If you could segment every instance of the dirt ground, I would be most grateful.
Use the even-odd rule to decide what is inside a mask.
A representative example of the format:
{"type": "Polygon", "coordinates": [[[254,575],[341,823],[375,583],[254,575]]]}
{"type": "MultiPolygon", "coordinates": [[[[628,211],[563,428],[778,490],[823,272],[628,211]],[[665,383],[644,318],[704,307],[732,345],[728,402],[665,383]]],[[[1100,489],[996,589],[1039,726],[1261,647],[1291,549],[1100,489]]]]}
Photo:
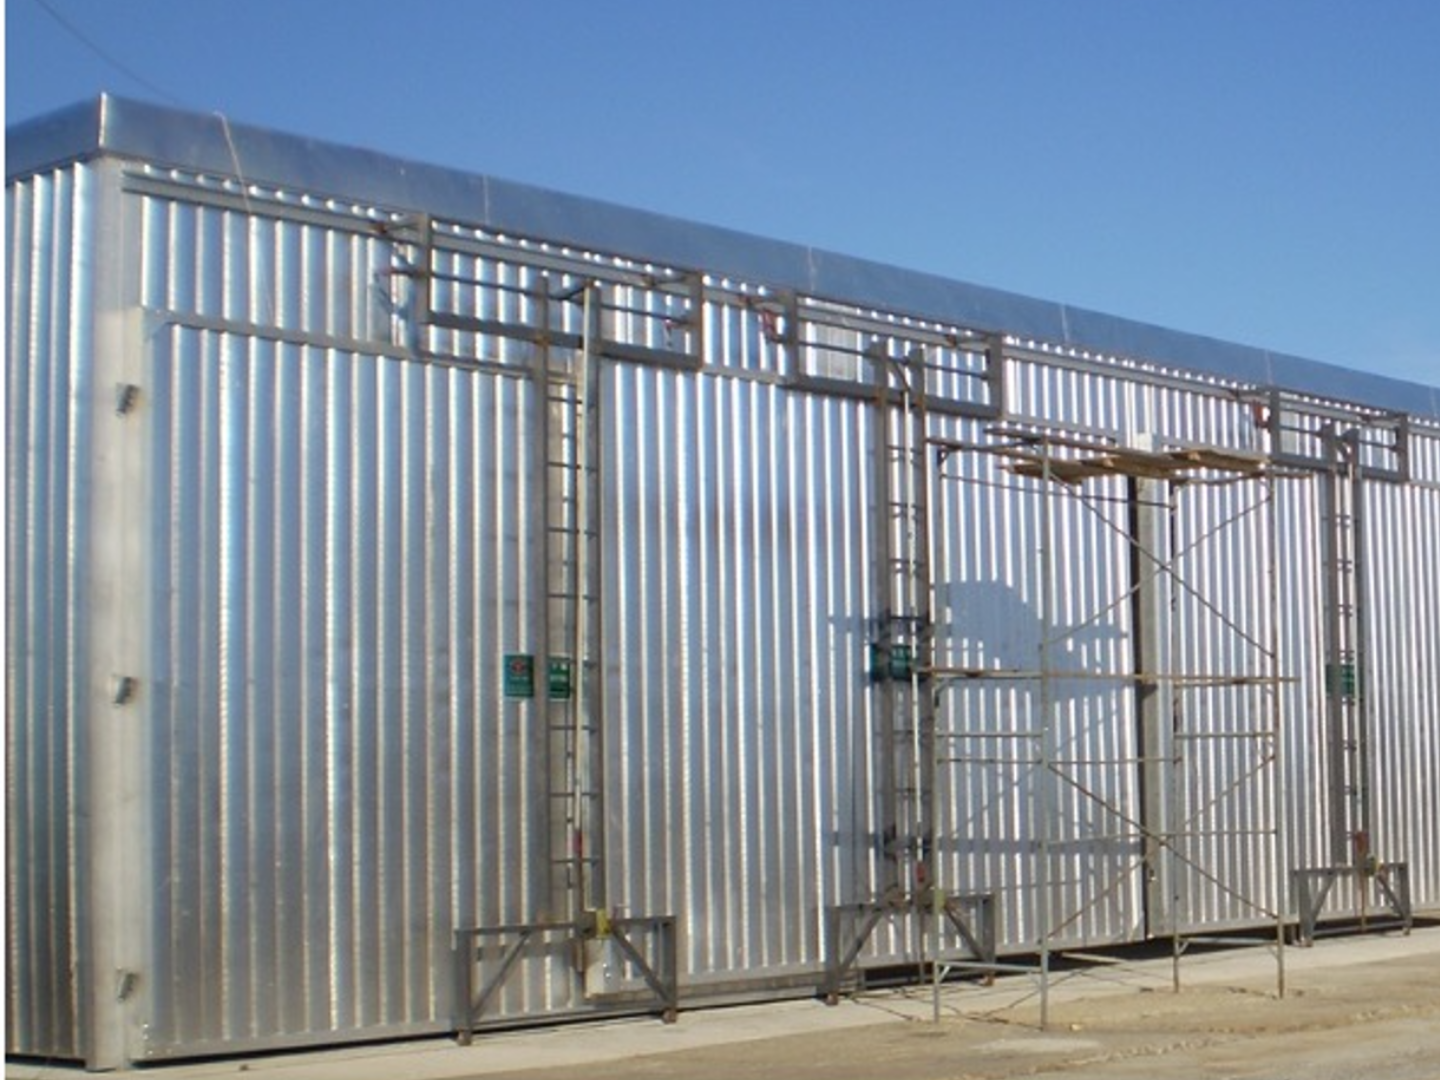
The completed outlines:
{"type": "MultiPolygon", "coordinates": [[[[1276,954],[1268,947],[1190,952],[1180,966],[1183,990],[1174,992],[1169,958],[1122,956],[1052,976],[1048,1025],[1039,1026],[1038,982],[1027,974],[1003,977],[992,987],[960,982],[942,986],[938,1023],[930,987],[869,991],[830,1008],[813,999],[683,1011],[675,1025],[637,1018],[484,1034],[466,1048],[447,1038],[149,1067],[143,1075],[164,1080],[594,1080],[793,1078],[797,1080],[966,1080],[1059,1076],[1072,1080],[1124,1080],[1163,1076],[1168,1080],[1440,1080],[1440,925],[1434,923],[1413,933],[1325,939],[1310,949],[1285,949],[1286,994],[1278,996],[1276,954]]],[[[84,1076],[74,1069],[12,1064],[6,1075],[37,1080],[84,1076]]]]}
{"type": "Polygon", "coordinates": [[[962,990],[944,992],[945,1017],[937,1024],[929,1020],[927,991],[875,996],[872,1007],[895,1011],[895,1022],[747,1041],[570,1067],[486,1073],[487,1080],[689,1078],[808,1078],[838,1080],[883,1077],[893,1080],[987,1080],[1057,1074],[1076,1080],[1164,1076],[1169,1080],[1223,1077],[1250,1080],[1371,1078],[1429,1080],[1440,1078],[1440,951],[1428,948],[1415,954],[1364,959],[1290,972],[1286,997],[1279,999],[1273,967],[1241,978],[1227,978],[1174,993],[1157,964],[1140,976],[1117,967],[1109,979],[1104,972],[1074,976],[1075,987],[1061,979],[1047,1028],[1041,1031],[1032,980],[1018,1000],[974,1009],[962,990]]]}

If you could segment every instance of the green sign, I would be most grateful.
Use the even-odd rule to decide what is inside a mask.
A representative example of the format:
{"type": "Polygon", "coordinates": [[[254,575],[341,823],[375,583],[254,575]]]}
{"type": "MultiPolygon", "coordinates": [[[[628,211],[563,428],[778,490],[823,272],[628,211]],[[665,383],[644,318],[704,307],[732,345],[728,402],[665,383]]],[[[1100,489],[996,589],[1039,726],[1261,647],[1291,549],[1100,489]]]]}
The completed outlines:
{"type": "Polygon", "coordinates": [[[870,675],[873,681],[883,681],[888,679],[907,680],[911,678],[914,671],[914,656],[912,646],[905,644],[893,644],[887,647],[873,643],[870,647],[870,675]]]}
{"type": "Polygon", "coordinates": [[[1329,692],[1348,700],[1358,698],[1359,683],[1356,665],[1352,662],[1343,662],[1338,664],[1332,663],[1327,664],[1327,680],[1329,692]]]}
{"type": "Polygon", "coordinates": [[[506,698],[530,699],[534,697],[534,657],[530,654],[504,654],[503,661],[503,689],[506,698]]]}
{"type": "Polygon", "coordinates": [[[571,698],[573,691],[572,663],[570,658],[551,656],[548,662],[548,695],[551,700],[567,700],[571,698]]]}

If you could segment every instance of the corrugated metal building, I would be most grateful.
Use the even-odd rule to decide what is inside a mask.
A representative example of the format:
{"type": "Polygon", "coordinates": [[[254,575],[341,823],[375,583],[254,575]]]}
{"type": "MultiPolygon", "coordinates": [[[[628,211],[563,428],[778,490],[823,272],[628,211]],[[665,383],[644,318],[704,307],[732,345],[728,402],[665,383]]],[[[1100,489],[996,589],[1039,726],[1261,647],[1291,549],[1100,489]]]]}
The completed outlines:
{"type": "Polygon", "coordinates": [[[93,1065],[437,1031],[593,1011],[847,985],[866,966],[1044,951],[1275,924],[1309,934],[1320,918],[1440,903],[1440,391],[731,232],[107,97],[7,133],[7,1046],[93,1065]]]}

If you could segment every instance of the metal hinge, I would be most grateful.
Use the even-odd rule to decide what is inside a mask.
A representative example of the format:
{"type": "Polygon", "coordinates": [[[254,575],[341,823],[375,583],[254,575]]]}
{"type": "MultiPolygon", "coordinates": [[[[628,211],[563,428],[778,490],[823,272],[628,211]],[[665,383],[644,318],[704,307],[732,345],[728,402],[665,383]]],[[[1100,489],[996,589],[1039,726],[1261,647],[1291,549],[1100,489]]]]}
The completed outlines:
{"type": "Polygon", "coordinates": [[[125,675],[117,675],[112,677],[112,704],[116,706],[126,705],[132,701],[138,693],[139,681],[136,677],[125,675]]]}
{"type": "Polygon", "coordinates": [[[115,414],[123,416],[133,410],[138,400],[140,392],[140,386],[129,383],[118,383],[115,389],[115,414]]]}
{"type": "Polygon", "coordinates": [[[134,994],[139,982],[139,974],[133,971],[119,970],[117,974],[116,1000],[120,1002],[126,1001],[134,994]]]}

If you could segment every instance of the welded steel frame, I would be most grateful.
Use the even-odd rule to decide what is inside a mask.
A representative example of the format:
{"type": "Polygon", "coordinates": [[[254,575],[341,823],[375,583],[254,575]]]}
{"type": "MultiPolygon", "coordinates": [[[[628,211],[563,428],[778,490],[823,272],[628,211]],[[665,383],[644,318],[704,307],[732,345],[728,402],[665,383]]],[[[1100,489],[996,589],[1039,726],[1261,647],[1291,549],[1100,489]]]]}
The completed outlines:
{"type": "MultiPolygon", "coordinates": [[[[928,970],[936,985],[948,972],[965,967],[992,970],[996,961],[998,932],[994,894],[940,889],[936,879],[936,705],[932,676],[934,643],[929,405],[932,379],[960,376],[982,383],[981,402],[947,402],[943,412],[990,419],[1000,414],[1003,400],[1003,340],[994,335],[935,340],[983,359],[979,371],[957,371],[929,360],[926,348],[936,347],[926,334],[861,317],[838,317],[826,305],[816,304],[813,310],[836,321],[811,324],[848,331],[853,347],[826,346],[867,376],[871,390],[877,442],[872,457],[873,543],[870,586],[878,608],[867,639],[876,712],[877,756],[875,786],[880,864],[877,895],[869,900],[824,908],[824,977],[819,993],[834,1005],[848,979],[865,984],[861,955],[880,925],[904,920],[914,932],[912,961],[922,979],[928,970]],[[942,936],[948,926],[970,955],[945,957],[942,936]]],[[[803,356],[798,367],[806,388],[833,391],[832,381],[809,376],[803,356]]]]}
{"type": "MultiPolygon", "coordinates": [[[[1261,738],[1270,746],[1258,766],[1240,780],[1255,779],[1260,767],[1269,773],[1276,807],[1285,806],[1281,685],[1294,680],[1281,675],[1278,621],[1278,548],[1275,505],[1277,473],[1266,459],[1217,449],[1178,448],[1166,454],[1131,449],[1073,435],[991,427],[989,441],[966,444],[935,440],[939,478],[966,484],[966,479],[945,476],[944,460],[955,453],[980,453],[1004,457],[1011,472],[1040,481],[1040,542],[1036,556],[1041,630],[1037,666],[1034,670],[932,669],[938,687],[998,679],[1032,681],[1038,686],[1040,722],[1009,738],[1028,743],[1039,781],[1030,790],[1032,820],[1036,821],[1037,963],[1026,970],[1037,977],[1041,1027],[1047,1026],[1054,936],[1142,867],[1168,863],[1170,932],[1150,936],[1172,941],[1172,985],[1181,990],[1180,960],[1189,942],[1255,944],[1255,940],[1182,933],[1178,918],[1177,867],[1185,863],[1261,917],[1261,925],[1273,922],[1278,996],[1285,996],[1285,881],[1272,882],[1280,901],[1273,905],[1235,891],[1181,852],[1178,844],[1196,818],[1216,800],[1206,803],[1185,822],[1179,822],[1179,771],[1184,759],[1182,731],[1163,755],[1142,744],[1132,763],[1143,776],[1149,766],[1172,768],[1164,817],[1158,828],[1147,822],[1144,806],[1137,821],[1061,771],[1084,762],[1058,760],[1051,689],[1054,679],[1092,678],[1133,684],[1138,695],[1149,688],[1172,696],[1184,687],[1244,686],[1265,688],[1271,699],[1267,726],[1236,733],[1209,733],[1208,738],[1261,738]],[[1051,507],[1057,493],[1099,475],[1187,482],[1193,469],[1222,474],[1218,482],[1257,481],[1265,485],[1260,504],[1266,512],[1266,571],[1271,640],[1263,643],[1245,635],[1262,659],[1263,673],[1147,670],[1110,674],[1058,669],[1052,666],[1052,647],[1075,629],[1071,626],[1052,638],[1049,627],[1058,554],[1055,548],[1051,507]],[[1066,783],[1133,830],[1143,845],[1141,857],[1060,925],[1049,905],[1053,807],[1049,805],[1052,777],[1066,783]]],[[[1179,574],[1174,551],[1165,559],[1145,547],[1133,524],[1125,537],[1133,553],[1178,588],[1191,592],[1226,623],[1234,624],[1179,574]]],[[[1261,832],[1269,838],[1272,866],[1281,867],[1287,846],[1282,808],[1261,832]]],[[[1142,587],[1137,580],[1109,608],[1132,599],[1142,587]]],[[[1241,511],[1210,531],[1210,535],[1246,516],[1254,507],[1241,511]]],[[[1169,514],[1178,512],[1172,491],[1167,499],[1169,514]]],[[[1133,486],[1128,496],[1132,505],[1138,498],[1133,486]]]]}
{"type": "Polygon", "coordinates": [[[865,967],[859,963],[860,955],[877,928],[888,920],[920,916],[935,936],[948,926],[968,951],[968,956],[946,958],[938,946],[921,956],[918,967],[921,978],[928,972],[943,975],[948,968],[994,972],[998,953],[998,925],[995,894],[986,892],[947,894],[935,888],[929,892],[930,908],[926,909],[909,898],[896,903],[861,903],[831,906],[825,910],[826,967],[822,995],[827,1004],[835,1005],[849,980],[863,990],[865,983],[865,967]]]}
{"type": "Polygon", "coordinates": [[[1408,863],[1378,864],[1372,868],[1357,870],[1349,865],[1296,870],[1292,872],[1292,883],[1298,915],[1296,932],[1299,945],[1312,945],[1317,938],[1330,934],[1349,933],[1352,928],[1346,925],[1331,929],[1321,927],[1321,917],[1330,894],[1339,881],[1360,874],[1362,890],[1366,880],[1373,881],[1379,898],[1391,910],[1389,915],[1377,918],[1362,912],[1358,925],[1362,931],[1398,929],[1407,935],[1413,927],[1413,906],[1411,896],[1408,863]]]}
{"type": "Polygon", "coordinates": [[[537,426],[545,458],[533,513],[542,521],[546,545],[545,596],[533,598],[538,639],[546,644],[544,663],[568,665],[570,684],[560,695],[549,691],[544,696],[547,736],[547,804],[550,844],[551,908],[573,921],[607,908],[604,869],[603,792],[598,779],[603,773],[604,747],[599,705],[603,694],[603,666],[599,662],[601,635],[598,533],[594,521],[599,500],[598,362],[592,353],[599,338],[600,289],[593,283],[582,284],[555,297],[548,277],[542,275],[532,296],[537,325],[540,330],[532,373],[539,418],[537,426]],[[551,304],[567,302],[578,306],[582,319],[580,348],[557,351],[550,346],[551,304]]]}
{"type": "MultiPolygon", "coordinates": [[[[572,1015],[590,1017],[610,1013],[654,1012],[667,1024],[676,1022],[679,1005],[679,988],[675,916],[608,918],[591,917],[563,923],[520,923],[486,927],[457,928],[453,933],[452,960],[452,1030],[459,1044],[468,1045],[476,1031],[517,1022],[514,1017],[485,1018],[486,1011],[523,955],[534,946],[557,942],[568,943],[580,954],[593,942],[613,942],[626,963],[634,967],[648,992],[617,994],[612,1001],[592,998],[588,1006],[572,1015]],[[488,976],[476,982],[477,969],[487,963],[489,949],[501,950],[488,976]],[[653,958],[647,958],[637,940],[643,933],[654,936],[653,958]]],[[[574,964],[577,982],[583,978],[583,962],[574,964]]],[[[547,1019],[561,1014],[548,1013],[547,1019]]]]}
{"type": "Polygon", "coordinates": [[[1387,860],[1375,851],[1373,792],[1371,677],[1369,660],[1368,517],[1365,494],[1366,480],[1402,482],[1409,478],[1409,425],[1403,417],[1393,421],[1390,443],[1367,436],[1365,424],[1325,415],[1314,433],[1325,466],[1318,474],[1320,505],[1324,720],[1329,753],[1325,780],[1328,788],[1328,865],[1293,868],[1291,877],[1296,900],[1298,944],[1309,945],[1326,932],[1318,928],[1327,902],[1339,882],[1353,881],[1360,930],[1398,929],[1408,934],[1413,924],[1408,863],[1387,860]],[[1372,460],[1377,450],[1394,458],[1391,467],[1376,466],[1372,460]],[[1377,909],[1388,908],[1388,914],[1374,919],[1370,914],[1372,887],[1377,909]]]}

